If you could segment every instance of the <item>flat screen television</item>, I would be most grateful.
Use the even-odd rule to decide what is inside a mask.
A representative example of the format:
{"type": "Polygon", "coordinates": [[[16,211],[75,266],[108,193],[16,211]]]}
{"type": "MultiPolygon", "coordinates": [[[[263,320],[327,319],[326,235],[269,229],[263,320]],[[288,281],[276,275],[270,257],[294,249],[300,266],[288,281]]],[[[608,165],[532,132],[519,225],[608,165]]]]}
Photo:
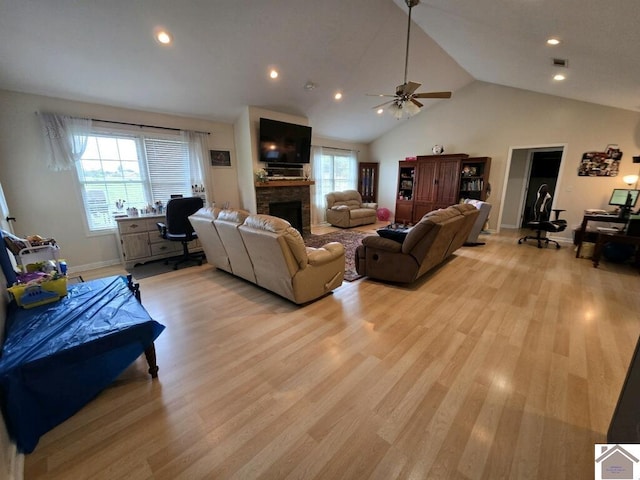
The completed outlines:
{"type": "Polygon", "coordinates": [[[609,205],[622,207],[627,206],[633,208],[636,204],[640,191],[640,190],[620,189],[614,189],[610,198],[609,205]],[[627,198],[629,194],[631,195],[630,199],[630,203],[627,205],[627,198]]]}
{"type": "Polygon", "coordinates": [[[290,166],[310,163],[310,159],[311,139],[312,131],[311,127],[299,125],[263,118],[260,118],[260,129],[259,133],[260,145],[260,161],[276,166],[290,166]]]}

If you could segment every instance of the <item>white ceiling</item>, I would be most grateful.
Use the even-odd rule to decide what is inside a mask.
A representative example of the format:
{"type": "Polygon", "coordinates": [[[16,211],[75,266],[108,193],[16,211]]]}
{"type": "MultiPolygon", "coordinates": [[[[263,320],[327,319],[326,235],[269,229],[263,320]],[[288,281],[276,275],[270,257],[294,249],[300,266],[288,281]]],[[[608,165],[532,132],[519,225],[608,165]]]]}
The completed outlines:
{"type": "MultiPolygon", "coordinates": [[[[390,115],[378,116],[371,108],[381,100],[365,93],[392,93],[403,80],[407,17],[405,0],[244,0],[119,0],[99,1],[73,0],[0,0],[0,88],[96,103],[231,122],[247,104],[307,117],[317,135],[342,140],[368,142],[399,124],[390,115]],[[160,47],[151,36],[157,26],[165,26],[176,39],[171,47],[160,47]],[[267,74],[272,65],[282,72],[278,80],[272,82],[267,74]],[[332,97],[337,89],[345,93],[342,102],[335,102],[332,97]],[[312,92],[303,89],[307,80],[318,84],[312,92]]],[[[424,84],[418,91],[458,90],[475,79],[637,111],[640,110],[640,64],[633,54],[640,44],[640,3],[636,0],[471,0],[424,0],[413,9],[413,20],[422,28],[412,28],[408,79],[424,84]],[[566,82],[552,82],[552,57],[569,59],[566,82]],[[563,42],[555,49],[544,45],[550,35],[557,35],[563,42]]],[[[439,100],[427,100],[425,109],[439,100]]]]}

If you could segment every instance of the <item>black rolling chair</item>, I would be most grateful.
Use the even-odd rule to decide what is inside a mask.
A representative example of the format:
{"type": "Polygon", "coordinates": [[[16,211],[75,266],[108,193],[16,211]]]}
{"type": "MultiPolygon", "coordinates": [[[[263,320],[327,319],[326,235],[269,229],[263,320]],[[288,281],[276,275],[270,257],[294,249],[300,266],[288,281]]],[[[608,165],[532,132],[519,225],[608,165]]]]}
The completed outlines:
{"type": "Polygon", "coordinates": [[[556,233],[566,230],[567,224],[566,220],[559,219],[559,213],[565,210],[559,209],[553,209],[555,216],[554,220],[550,220],[550,216],[552,197],[548,191],[548,185],[542,184],[537,193],[537,197],[533,207],[534,220],[527,222],[527,227],[536,231],[536,236],[524,236],[517,241],[520,245],[523,241],[532,240],[536,240],[538,248],[542,248],[542,242],[547,246],[551,243],[555,243],[557,250],[561,247],[557,241],[547,238],[547,232],[556,233]],[[541,232],[545,232],[544,236],[541,232]]]}
{"type": "MultiPolygon", "coordinates": [[[[169,200],[166,206],[166,218],[164,223],[160,222],[156,223],[162,237],[167,240],[181,242],[183,247],[183,255],[174,263],[174,270],[177,270],[179,264],[187,262],[196,262],[201,266],[203,259],[203,254],[190,254],[188,248],[188,242],[198,238],[189,221],[188,217],[203,207],[203,200],[199,197],[188,197],[186,198],[176,198],[169,200]]],[[[168,259],[165,264],[169,263],[168,259]]]]}

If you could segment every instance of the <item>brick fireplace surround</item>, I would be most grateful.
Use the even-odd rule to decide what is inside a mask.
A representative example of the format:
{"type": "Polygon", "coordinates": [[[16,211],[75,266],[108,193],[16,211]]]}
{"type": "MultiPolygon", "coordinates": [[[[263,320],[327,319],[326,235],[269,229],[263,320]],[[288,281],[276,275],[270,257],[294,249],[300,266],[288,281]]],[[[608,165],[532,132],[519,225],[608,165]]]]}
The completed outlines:
{"type": "Polygon", "coordinates": [[[316,182],[310,181],[290,181],[282,180],[256,184],[256,192],[257,214],[270,214],[269,209],[269,203],[301,201],[302,209],[302,235],[309,235],[311,232],[311,215],[310,186],[316,182]]]}

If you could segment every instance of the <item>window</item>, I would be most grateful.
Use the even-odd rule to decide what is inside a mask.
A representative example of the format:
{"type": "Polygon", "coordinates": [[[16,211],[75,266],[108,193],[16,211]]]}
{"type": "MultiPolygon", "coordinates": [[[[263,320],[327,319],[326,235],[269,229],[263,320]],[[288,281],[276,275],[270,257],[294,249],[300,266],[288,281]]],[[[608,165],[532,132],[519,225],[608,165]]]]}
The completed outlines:
{"type": "Polygon", "coordinates": [[[312,220],[312,224],[317,225],[325,222],[325,210],[326,206],[325,195],[333,191],[355,190],[357,185],[357,154],[353,151],[342,150],[319,147],[314,147],[312,162],[315,182],[312,208],[311,214],[312,220]]]}
{"type": "Polygon", "coordinates": [[[136,208],[140,210],[159,201],[165,204],[172,194],[191,195],[188,150],[187,144],[180,139],[145,135],[109,134],[96,134],[89,136],[87,147],[80,161],[76,163],[89,231],[103,231],[115,228],[114,214],[125,213],[127,208],[136,208]]]}
{"type": "Polygon", "coordinates": [[[320,177],[316,180],[323,195],[333,191],[340,191],[356,189],[357,181],[357,164],[355,156],[350,152],[333,152],[325,149],[321,156],[320,177]]]}

